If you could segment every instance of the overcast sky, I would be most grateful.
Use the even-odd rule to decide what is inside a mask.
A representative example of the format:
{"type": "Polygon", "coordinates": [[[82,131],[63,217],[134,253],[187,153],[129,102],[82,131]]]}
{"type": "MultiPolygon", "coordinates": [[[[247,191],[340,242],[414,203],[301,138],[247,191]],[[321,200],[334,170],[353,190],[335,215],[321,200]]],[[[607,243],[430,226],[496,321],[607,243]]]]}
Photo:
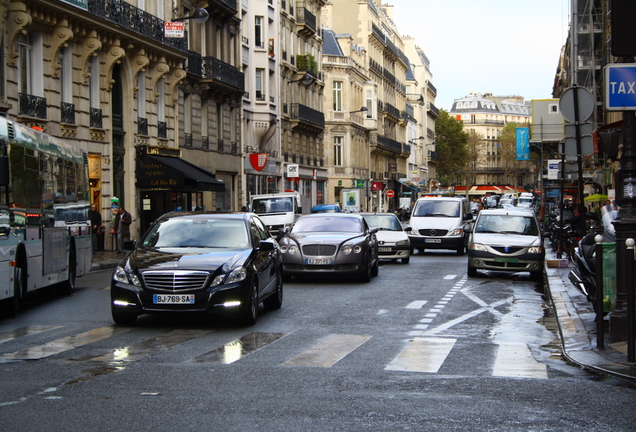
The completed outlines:
{"type": "Polygon", "coordinates": [[[496,95],[522,95],[526,100],[550,98],[561,49],[567,39],[570,0],[384,0],[381,2],[394,5],[394,19],[400,33],[411,36],[430,60],[433,83],[437,90],[436,107],[450,110],[454,99],[462,98],[471,92],[483,93],[490,92],[496,95]]]}

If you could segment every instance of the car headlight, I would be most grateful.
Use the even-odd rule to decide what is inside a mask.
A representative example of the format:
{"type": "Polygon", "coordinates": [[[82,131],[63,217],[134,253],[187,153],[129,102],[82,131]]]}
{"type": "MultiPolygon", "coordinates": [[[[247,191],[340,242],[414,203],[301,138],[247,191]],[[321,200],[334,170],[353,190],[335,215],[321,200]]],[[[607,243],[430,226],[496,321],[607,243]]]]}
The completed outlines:
{"type": "Polygon", "coordinates": [[[223,274],[216,276],[211,285],[212,287],[220,285],[224,283],[227,284],[237,283],[243,281],[247,276],[247,272],[244,267],[240,267],[235,269],[228,274],[223,274]]]}
{"type": "Polygon", "coordinates": [[[528,253],[535,254],[539,254],[543,252],[543,247],[541,246],[535,246],[528,248],[528,253]]]}
{"type": "Polygon", "coordinates": [[[345,255],[349,255],[352,251],[352,250],[351,246],[347,245],[345,245],[341,250],[341,252],[345,255]]]}
{"type": "Polygon", "coordinates": [[[449,236],[458,236],[462,234],[463,233],[463,229],[462,228],[458,228],[451,231],[446,235],[449,236]]]}
{"type": "Polygon", "coordinates": [[[287,245],[285,244],[280,246],[280,249],[283,254],[288,253],[291,255],[294,255],[300,251],[296,245],[287,245]]]}
{"type": "Polygon", "coordinates": [[[477,243],[472,243],[474,244],[470,245],[470,249],[477,251],[481,251],[483,252],[487,251],[487,247],[485,245],[477,243]]]}
{"type": "Polygon", "coordinates": [[[362,247],[359,245],[355,245],[353,249],[354,253],[358,254],[362,252],[362,247]]]}
{"type": "Polygon", "coordinates": [[[136,286],[142,286],[137,275],[133,273],[127,262],[125,268],[121,267],[122,266],[117,266],[113,274],[113,279],[118,282],[128,284],[132,284],[136,286]]]}
{"type": "Polygon", "coordinates": [[[396,246],[408,246],[410,244],[409,240],[401,240],[396,242],[396,246]]]}

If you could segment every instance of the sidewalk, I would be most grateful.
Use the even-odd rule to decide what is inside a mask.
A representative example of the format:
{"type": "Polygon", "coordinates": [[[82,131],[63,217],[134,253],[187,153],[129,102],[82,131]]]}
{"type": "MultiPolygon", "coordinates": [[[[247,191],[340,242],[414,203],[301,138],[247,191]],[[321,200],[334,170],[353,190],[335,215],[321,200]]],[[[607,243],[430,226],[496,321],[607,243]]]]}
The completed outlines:
{"type": "MultiPolygon", "coordinates": [[[[611,344],[606,336],[606,349],[601,350],[596,347],[596,331],[595,314],[591,303],[587,301],[586,297],[576,289],[568,279],[569,267],[567,268],[546,268],[548,292],[552,300],[561,338],[563,354],[566,359],[584,368],[593,370],[599,373],[615,376],[636,383],[636,363],[627,363],[627,351],[626,342],[611,344]]],[[[112,270],[123,258],[125,254],[118,254],[113,250],[94,253],[92,271],[99,271],[112,270]]],[[[555,259],[554,253],[549,249],[546,259],[555,259]]]]}
{"type": "MultiPolygon", "coordinates": [[[[596,329],[595,314],[592,305],[582,293],[575,288],[567,277],[573,265],[570,262],[570,267],[558,268],[546,268],[547,278],[547,285],[551,296],[561,338],[563,354],[566,359],[584,368],[593,370],[599,373],[613,376],[636,383],[636,364],[627,362],[627,349],[626,342],[612,344],[605,335],[605,349],[597,349],[596,344],[596,329]]],[[[549,249],[545,259],[555,259],[554,253],[549,249]]]]}

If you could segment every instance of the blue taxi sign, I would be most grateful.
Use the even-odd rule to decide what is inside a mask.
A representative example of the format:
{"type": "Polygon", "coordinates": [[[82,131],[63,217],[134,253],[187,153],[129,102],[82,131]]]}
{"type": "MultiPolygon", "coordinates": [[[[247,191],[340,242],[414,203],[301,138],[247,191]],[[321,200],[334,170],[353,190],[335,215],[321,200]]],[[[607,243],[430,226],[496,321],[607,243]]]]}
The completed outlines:
{"type": "Polygon", "coordinates": [[[606,66],[604,70],[605,92],[605,108],[609,111],[636,111],[636,64],[625,64],[611,64],[606,66]]]}

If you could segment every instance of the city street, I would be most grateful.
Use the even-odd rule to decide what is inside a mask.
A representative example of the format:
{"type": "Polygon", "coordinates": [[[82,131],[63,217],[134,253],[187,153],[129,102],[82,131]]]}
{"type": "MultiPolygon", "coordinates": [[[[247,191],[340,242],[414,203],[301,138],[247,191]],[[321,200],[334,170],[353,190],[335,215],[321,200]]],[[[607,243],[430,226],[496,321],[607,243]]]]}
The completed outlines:
{"type": "Polygon", "coordinates": [[[451,251],[416,253],[408,264],[383,262],[378,276],[369,283],[328,279],[294,280],[285,284],[283,307],[277,311],[262,311],[254,327],[238,327],[219,317],[141,316],[133,327],[113,325],[108,302],[111,271],[94,272],[77,280],[77,289],[71,297],[41,294],[39,301],[28,304],[16,317],[0,319],[0,431],[134,430],[139,431],[209,430],[236,431],[567,431],[633,431],[635,422],[636,385],[587,372],[562,360],[554,317],[540,286],[527,275],[479,272],[477,277],[466,277],[466,258],[451,251]]]}

